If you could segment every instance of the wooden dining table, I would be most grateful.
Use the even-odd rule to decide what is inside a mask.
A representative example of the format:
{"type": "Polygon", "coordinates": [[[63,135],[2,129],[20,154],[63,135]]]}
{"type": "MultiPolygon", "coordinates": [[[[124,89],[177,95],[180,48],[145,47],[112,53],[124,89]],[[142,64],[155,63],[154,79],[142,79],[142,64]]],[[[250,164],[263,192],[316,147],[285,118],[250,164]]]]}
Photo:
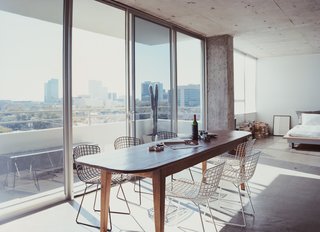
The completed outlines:
{"type": "MultiPolygon", "coordinates": [[[[245,141],[251,135],[249,132],[241,131],[219,130],[221,131],[212,131],[216,136],[208,141],[199,140],[198,145],[193,145],[165,146],[163,151],[158,152],[154,151],[149,151],[150,146],[156,145],[160,141],[140,145],[115,151],[107,151],[103,154],[98,154],[82,157],[76,160],[80,164],[89,166],[101,169],[101,203],[100,226],[100,231],[107,231],[109,203],[110,199],[111,179],[112,173],[125,173],[132,174],[144,177],[148,177],[152,179],[153,193],[155,232],[164,232],[165,212],[165,195],[166,177],[202,162],[202,166],[203,172],[206,168],[206,161],[209,159],[236,148],[237,145],[245,141]]],[[[165,141],[179,141],[179,138],[165,141]]]]}

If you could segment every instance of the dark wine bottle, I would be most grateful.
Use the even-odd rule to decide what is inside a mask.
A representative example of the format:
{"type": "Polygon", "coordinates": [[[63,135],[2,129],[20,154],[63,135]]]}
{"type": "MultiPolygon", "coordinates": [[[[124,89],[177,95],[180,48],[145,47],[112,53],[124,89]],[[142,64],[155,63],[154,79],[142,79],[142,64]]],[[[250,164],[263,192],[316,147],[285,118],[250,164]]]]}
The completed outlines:
{"type": "Polygon", "coordinates": [[[194,114],[194,117],[192,125],[192,140],[198,140],[198,124],[196,118],[196,114],[194,114]]]}

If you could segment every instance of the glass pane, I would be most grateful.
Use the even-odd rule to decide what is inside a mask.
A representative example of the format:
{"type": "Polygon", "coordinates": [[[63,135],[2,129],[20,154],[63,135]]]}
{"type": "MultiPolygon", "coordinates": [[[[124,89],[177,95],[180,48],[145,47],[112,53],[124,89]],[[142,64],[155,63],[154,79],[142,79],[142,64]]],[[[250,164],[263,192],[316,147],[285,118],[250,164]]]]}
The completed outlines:
{"type": "Polygon", "coordinates": [[[244,83],[245,69],[245,59],[244,55],[237,52],[235,52],[234,55],[234,90],[235,100],[244,100],[245,92],[244,94],[245,85],[244,87],[245,81],[244,83]]]}
{"type": "Polygon", "coordinates": [[[146,141],[159,131],[171,131],[171,106],[170,73],[170,29],[136,17],[135,20],[135,100],[136,104],[135,108],[136,116],[136,136],[141,137],[146,141]],[[158,101],[154,101],[154,104],[151,103],[156,95],[156,85],[158,90],[158,101]]]}
{"type": "Polygon", "coordinates": [[[56,192],[63,194],[64,177],[63,170],[63,153],[62,146],[63,142],[62,81],[62,24],[63,1],[57,0],[50,4],[43,4],[43,0],[35,0],[26,7],[22,4],[0,4],[0,26],[1,30],[0,43],[0,145],[0,208],[4,208],[34,199],[56,192]]]}
{"type": "Polygon", "coordinates": [[[92,143],[97,144],[101,147],[102,151],[113,149],[113,143],[116,138],[126,134],[125,87],[125,12],[118,9],[96,1],[86,0],[74,0],[73,25],[72,69],[73,87],[72,91],[73,97],[73,140],[74,146],[83,143],[92,143]]]}
{"type": "Polygon", "coordinates": [[[256,82],[256,59],[248,56],[246,56],[245,65],[245,112],[247,113],[256,112],[256,93],[255,89],[256,90],[255,86],[256,82]]]}
{"type": "Polygon", "coordinates": [[[245,112],[245,105],[244,101],[235,101],[234,104],[236,114],[244,114],[245,112]]]}
{"type": "Polygon", "coordinates": [[[184,134],[191,134],[191,127],[194,113],[195,115],[196,113],[198,122],[199,129],[202,129],[203,125],[201,119],[202,121],[202,92],[203,68],[203,62],[202,41],[198,39],[192,37],[181,33],[177,33],[177,80],[178,120],[178,132],[184,134]]]}

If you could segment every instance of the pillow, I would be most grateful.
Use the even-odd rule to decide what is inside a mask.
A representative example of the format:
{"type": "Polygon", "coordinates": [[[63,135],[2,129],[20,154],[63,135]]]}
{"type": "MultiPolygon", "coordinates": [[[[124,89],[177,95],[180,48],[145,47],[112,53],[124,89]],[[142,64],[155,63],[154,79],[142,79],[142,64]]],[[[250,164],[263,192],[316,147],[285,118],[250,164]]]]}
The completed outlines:
{"type": "Polygon", "coordinates": [[[296,111],[296,113],[298,117],[298,124],[301,124],[302,122],[301,115],[302,113],[309,114],[320,114],[320,110],[316,111],[296,111]]]}
{"type": "Polygon", "coordinates": [[[302,125],[320,125],[320,114],[310,114],[302,113],[301,117],[302,119],[302,125]]]}

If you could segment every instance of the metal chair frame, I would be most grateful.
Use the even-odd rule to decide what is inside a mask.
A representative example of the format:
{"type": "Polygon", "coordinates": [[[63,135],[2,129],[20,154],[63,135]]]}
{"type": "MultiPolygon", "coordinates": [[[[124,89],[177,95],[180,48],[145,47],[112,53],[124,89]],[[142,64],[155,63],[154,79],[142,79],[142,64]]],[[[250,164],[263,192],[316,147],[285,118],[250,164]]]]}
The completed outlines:
{"type": "MultiPolygon", "coordinates": [[[[81,145],[76,146],[73,150],[73,159],[76,167],[77,175],[80,180],[85,183],[85,188],[77,214],[76,219],[77,224],[81,224],[87,226],[97,228],[101,227],[89,224],[79,221],[79,217],[83,202],[88,188],[94,185],[96,185],[95,195],[93,207],[93,211],[101,211],[95,208],[98,190],[101,183],[101,173],[100,169],[98,169],[84,165],[78,164],[76,160],[83,156],[96,154],[101,152],[100,146],[96,145],[87,144],[81,145]]],[[[121,174],[112,175],[112,185],[119,185],[118,194],[121,189],[123,195],[126,201],[126,198],[121,184],[124,180],[121,174]]],[[[124,214],[130,214],[130,210],[127,200],[126,205],[128,209],[128,212],[111,211],[109,207],[110,229],[107,230],[112,231],[111,213],[124,214]]]]}
{"type": "MultiPolygon", "coordinates": [[[[114,147],[117,151],[117,149],[122,149],[142,144],[142,140],[138,138],[130,136],[119,136],[114,142],[114,147]]],[[[127,174],[126,177],[129,180],[134,179],[134,191],[139,193],[139,205],[141,205],[141,184],[140,177],[133,175],[127,174]],[[135,190],[136,182],[138,179],[139,191],[135,190]]],[[[117,196],[118,198],[124,200],[118,196],[119,191],[118,190],[117,196]]]]}
{"type": "MultiPolygon", "coordinates": [[[[174,138],[178,137],[177,134],[177,133],[170,131],[159,131],[157,134],[157,136],[158,140],[162,140],[174,138]]],[[[191,168],[188,168],[190,175],[191,178],[194,183],[194,178],[192,173],[191,168]]],[[[173,181],[174,179],[173,175],[171,175],[171,180],[173,181]]]]}
{"type": "Polygon", "coordinates": [[[225,154],[220,155],[209,160],[208,159],[208,163],[214,164],[218,162],[218,163],[222,161],[226,161],[226,164],[230,164],[234,163],[237,164],[240,159],[245,156],[251,154],[255,143],[256,139],[251,139],[238,145],[236,149],[235,150],[235,154],[223,153],[225,154]]]}
{"type": "MultiPolygon", "coordinates": [[[[251,194],[250,188],[248,182],[251,179],[255,172],[261,152],[262,151],[255,151],[239,159],[237,165],[235,161],[230,164],[226,162],[223,173],[221,177],[221,181],[226,181],[231,183],[237,188],[239,196],[241,206],[241,210],[243,222],[243,224],[232,223],[228,222],[224,222],[225,224],[242,227],[246,227],[246,223],[245,214],[253,216],[255,215],[255,211],[252,203],[251,194]],[[242,198],[242,194],[240,191],[240,185],[244,182],[249,201],[252,209],[252,213],[247,213],[244,209],[242,198]]],[[[221,201],[220,192],[219,193],[219,201],[221,201]]]]}
{"type": "Polygon", "coordinates": [[[226,162],[222,162],[217,165],[206,170],[206,171],[202,178],[202,182],[192,182],[187,179],[176,179],[166,185],[166,196],[170,198],[179,198],[189,200],[193,202],[198,208],[202,225],[203,232],[205,232],[200,205],[207,205],[209,209],[210,215],[216,231],[217,229],[210,206],[209,208],[209,200],[215,193],[218,187],[225,163],[226,162]]]}

